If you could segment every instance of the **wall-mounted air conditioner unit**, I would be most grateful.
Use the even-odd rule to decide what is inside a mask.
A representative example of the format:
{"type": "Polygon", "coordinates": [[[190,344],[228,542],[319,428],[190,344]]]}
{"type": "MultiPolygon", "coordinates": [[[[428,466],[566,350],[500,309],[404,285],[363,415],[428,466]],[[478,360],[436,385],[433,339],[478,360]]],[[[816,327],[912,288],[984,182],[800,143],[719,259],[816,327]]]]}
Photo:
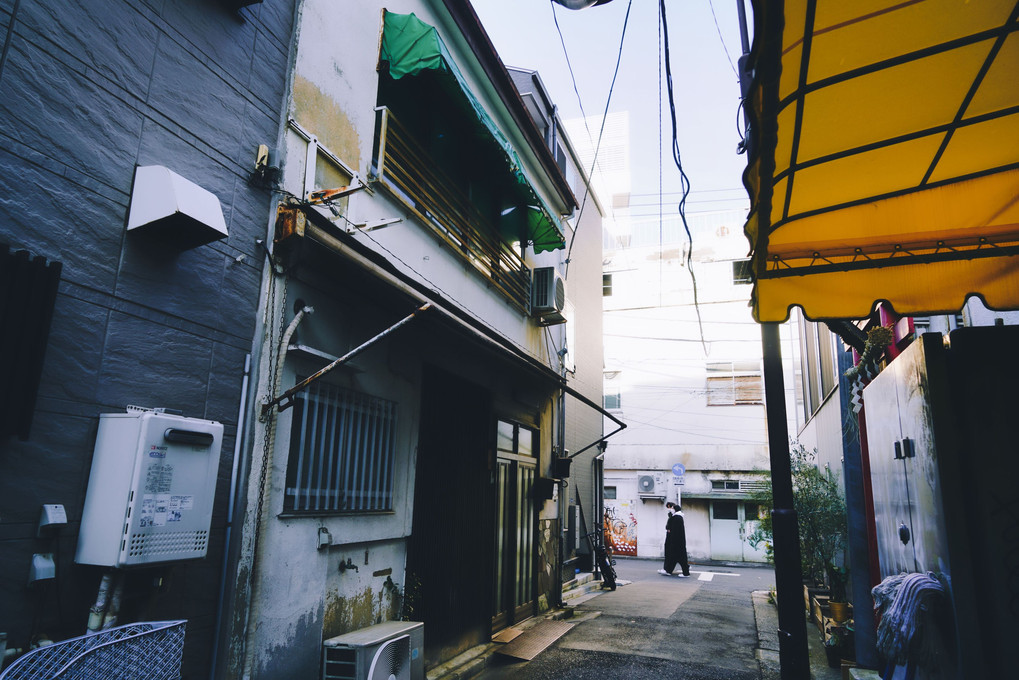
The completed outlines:
{"type": "Polygon", "coordinates": [[[637,478],[638,494],[642,499],[653,498],[665,498],[667,494],[666,482],[664,473],[660,472],[647,471],[645,472],[639,472],[637,478]]]}
{"type": "Polygon", "coordinates": [[[423,622],[389,621],[323,641],[322,671],[321,680],[424,680],[423,634],[423,622]]]}
{"type": "Polygon", "coordinates": [[[542,324],[549,325],[566,322],[563,313],[566,303],[565,281],[561,274],[553,267],[538,267],[533,272],[531,291],[531,315],[540,319],[542,324]]]}

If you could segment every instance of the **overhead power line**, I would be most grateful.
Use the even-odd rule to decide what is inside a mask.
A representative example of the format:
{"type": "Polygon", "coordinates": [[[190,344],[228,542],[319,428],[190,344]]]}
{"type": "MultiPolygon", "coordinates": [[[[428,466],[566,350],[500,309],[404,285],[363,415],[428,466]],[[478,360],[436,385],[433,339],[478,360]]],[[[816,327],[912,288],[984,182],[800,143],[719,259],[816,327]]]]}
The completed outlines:
{"type": "Polygon", "coordinates": [[[696,276],[693,270],[692,256],[693,246],[693,239],[685,214],[685,204],[690,191],[690,182],[683,168],[678,140],[678,134],[674,92],[671,70],[671,63],[667,17],[665,7],[665,0],[660,0],[659,9],[662,29],[661,38],[664,48],[664,57],[668,98],[672,128],[672,145],[673,159],[680,173],[682,192],[682,197],[679,203],[679,212],[690,246],[686,254],[687,268],[690,275],[693,287],[693,296],[704,353],[708,353],[707,345],[703,338],[703,329],[698,301],[696,276]]]}
{"type": "MultiPolygon", "coordinates": [[[[602,117],[602,121],[592,160],[591,168],[589,172],[588,177],[593,173],[597,160],[613,93],[621,62],[622,53],[632,4],[632,0],[628,3],[622,29],[615,67],[602,117]]],[[[568,276],[570,258],[583,213],[590,192],[588,188],[584,193],[584,197],[577,217],[576,226],[571,237],[569,246],[567,250],[566,265],[564,276],[568,276]]]]}
{"type": "Polygon", "coordinates": [[[738,81],[739,76],[738,72],[732,60],[722,34],[715,11],[712,0],[708,0],[709,7],[715,24],[717,33],[728,62],[738,81]]]}

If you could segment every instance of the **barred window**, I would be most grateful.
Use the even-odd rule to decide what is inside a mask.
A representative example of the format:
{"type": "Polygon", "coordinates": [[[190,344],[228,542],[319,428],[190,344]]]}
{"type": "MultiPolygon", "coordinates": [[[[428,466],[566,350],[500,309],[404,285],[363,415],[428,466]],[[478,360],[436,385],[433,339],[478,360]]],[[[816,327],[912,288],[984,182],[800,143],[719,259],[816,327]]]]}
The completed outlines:
{"type": "Polygon", "coordinates": [[[388,511],[392,509],[396,407],[395,402],[348,390],[318,380],[295,398],[292,433],[284,499],[284,511],[323,513],[388,511]]]}
{"type": "Polygon", "coordinates": [[[756,362],[708,362],[707,367],[707,405],[742,405],[763,403],[763,380],[760,365],[756,362]]]}

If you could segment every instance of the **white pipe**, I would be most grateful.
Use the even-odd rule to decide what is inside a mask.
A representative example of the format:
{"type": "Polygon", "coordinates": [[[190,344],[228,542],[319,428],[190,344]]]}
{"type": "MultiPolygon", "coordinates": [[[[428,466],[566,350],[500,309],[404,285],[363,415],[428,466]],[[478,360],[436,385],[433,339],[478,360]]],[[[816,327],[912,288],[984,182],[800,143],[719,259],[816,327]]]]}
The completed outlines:
{"type": "MultiPolygon", "coordinates": [[[[245,635],[244,658],[241,677],[246,677],[252,665],[254,652],[252,621],[257,619],[260,592],[259,579],[255,577],[258,560],[259,538],[263,512],[254,517],[253,530],[253,543],[249,573],[249,590],[247,614],[245,621],[245,635]]],[[[259,494],[255,499],[255,508],[264,507],[267,496],[271,495],[271,484],[267,481],[272,472],[272,461],[276,430],[273,421],[278,415],[277,409],[270,409],[265,418],[265,427],[269,428],[269,435],[261,464],[266,473],[262,478],[264,483],[259,490],[259,494]]],[[[282,374],[290,340],[305,315],[315,312],[312,307],[305,306],[299,311],[288,325],[281,339],[274,383],[271,388],[267,401],[271,402],[279,391],[282,380],[282,374]]]]}
{"type": "Polygon", "coordinates": [[[87,628],[88,633],[95,633],[101,629],[103,620],[108,604],[109,594],[113,578],[113,571],[106,571],[103,575],[100,583],[95,602],[90,610],[87,628]]]}
{"type": "Polygon", "coordinates": [[[123,592],[123,579],[119,574],[115,574],[115,584],[112,591],[106,613],[102,623],[102,629],[105,630],[114,627],[118,620],[123,592]]]}

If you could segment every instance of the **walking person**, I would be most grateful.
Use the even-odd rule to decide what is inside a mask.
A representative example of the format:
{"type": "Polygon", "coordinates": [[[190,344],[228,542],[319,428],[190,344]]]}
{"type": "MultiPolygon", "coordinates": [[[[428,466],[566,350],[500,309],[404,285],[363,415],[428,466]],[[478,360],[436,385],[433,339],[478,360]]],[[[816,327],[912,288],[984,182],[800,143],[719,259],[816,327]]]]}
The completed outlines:
{"type": "Polygon", "coordinates": [[[669,502],[666,507],[669,513],[669,517],[666,526],[665,559],[664,569],[658,571],[663,574],[673,575],[677,564],[681,567],[682,573],[678,575],[687,578],[690,574],[686,544],[685,527],[685,521],[680,505],[669,502]]]}

